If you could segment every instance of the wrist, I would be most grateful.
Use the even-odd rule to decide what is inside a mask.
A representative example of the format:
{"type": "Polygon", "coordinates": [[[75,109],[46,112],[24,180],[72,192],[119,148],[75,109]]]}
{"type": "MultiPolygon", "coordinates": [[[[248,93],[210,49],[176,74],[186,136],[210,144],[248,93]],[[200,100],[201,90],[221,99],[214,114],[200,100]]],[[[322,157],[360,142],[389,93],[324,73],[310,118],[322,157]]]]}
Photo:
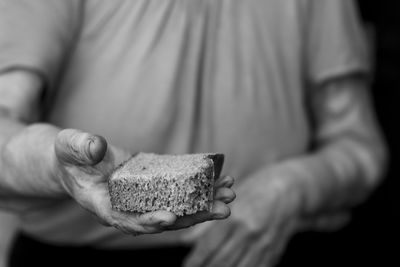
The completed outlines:
{"type": "Polygon", "coordinates": [[[309,169],[311,168],[308,156],[306,157],[302,157],[285,161],[276,166],[278,175],[275,176],[282,178],[281,179],[282,186],[286,188],[286,194],[290,195],[294,204],[297,209],[299,217],[306,217],[316,212],[317,208],[320,204],[320,193],[317,186],[319,184],[314,181],[314,178],[309,169]]]}
{"type": "Polygon", "coordinates": [[[54,197],[66,194],[55,176],[57,166],[55,161],[54,144],[55,137],[59,129],[48,124],[41,124],[33,124],[24,128],[5,142],[2,147],[1,156],[3,176],[2,187],[11,195],[16,195],[40,197],[54,197]]]}

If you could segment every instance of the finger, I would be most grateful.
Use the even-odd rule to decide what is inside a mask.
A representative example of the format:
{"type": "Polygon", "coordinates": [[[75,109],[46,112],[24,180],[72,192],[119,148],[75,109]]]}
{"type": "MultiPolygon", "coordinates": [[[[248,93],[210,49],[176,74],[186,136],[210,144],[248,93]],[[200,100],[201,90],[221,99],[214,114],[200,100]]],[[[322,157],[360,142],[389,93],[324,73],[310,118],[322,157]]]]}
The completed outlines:
{"type": "Polygon", "coordinates": [[[233,190],[229,188],[223,187],[219,188],[216,191],[214,199],[217,200],[221,201],[227,204],[233,201],[236,197],[236,196],[233,190]]]}
{"type": "Polygon", "coordinates": [[[240,261],[237,265],[239,267],[255,266],[253,267],[261,266],[268,266],[270,265],[265,265],[267,261],[267,260],[271,258],[271,249],[270,242],[271,238],[268,233],[267,234],[263,234],[261,238],[256,242],[254,244],[251,248],[247,250],[240,261]]]}
{"type": "Polygon", "coordinates": [[[174,226],[176,226],[182,228],[193,226],[193,225],[207,221],[216,220],[220,220],[225,219],[230,216],[231,212],[229,207],[224,203],[223,202],[218,200],[214,200],[213,202],[211,211],[201,211],[191,215],[185,216],[179,218],[174,226]]]}
{"type": "MultiPolygon", "coordinates": [[[[274,247],[272,247],[268,250],[260,254],[260,257],[255,257],[254,264],[250,266],[258,266],[262,267],[269,266],[276,266],[281,259],[285,246],[282,246],[281,244],[274,247]]],[[[245,265],[246,263],[242,265],[239,266],[242,267],[246,267],[250,265],[245,265]]]]}
{"type": "Polygon", "coordinates": [[[194,214],[190,215],[183,216],[178,218],[174,224],[166,228],[166,229],[170,230],[174,230],[186,228],[190,227],[203,222],[214,220],[221,220],[229,217],[230,213],[230,208],[224,203],[220,201],[214,201],[213,206],[211,211],[201,211],[194,214]]]}
{"type": "MultiPolygon", "coordinates": [[[[283,252],[287,245],[291,231],[283,226],[279,229],[271,230],[267,230],[248,252],[243,257],[241,261],[238,265],[238,267],[257,266],[274,266],[279,260],[283,252]]],[[[287,225],[291,225],[288,222],[287,225]]]]}
{"type": "Polygon", "coordinates": [[[223,202],[219,200],[214,200],[213,203],[211,214],[211,219],[218,220],[220,220],[228,218],[230,216],[231,212],[230,208],[223,202]]]}
{"type": "Polygon", "coordinates": [[[104,184],[103,185],[99,185],[88,193],[86,198],[84,207],[94,214],[98,219],[99,222],[107,226],[113,226],[124,233],[133,235],[154,233],[158,233],[164,231],[165,225],[173,224],[174,220],[176,220],[176,216],[172,213],[165,211],[160,211],[145,213],[143,214],[123,212],[116,211],[112,209],[108,194],[108,190],[104,184]]]}
{"type": "Polygon", "coordinates": [[[80,166],[83,165],[94,165],[98,163],[103,159],[105,154],[107,150],[107,143],[103,137],[96,135],[94,135],[77,130],[73,129],[66,129],[59,132],[56,138],[55,145],[55,151],[56,155],[60,162],[67,164],[76,165],[80,166]]]}
{"type": "Polygon", "coordinates": [[[157,211],[140,214],[137,219],[139,224],[143,226],[150,227],[167,227],[172,225],[176,222],[177,218],[177,216],[173,213],[168,211],[160,210],[161,211],[157,211]]]}
{"type": "MultiPolygon", "coordinates": [[[[312,220],[310,220],[313,228],[320,231],[324,231],[329,232],[336,231],[341,228],[347,224],[348,224],[351,219],[351,214],[347,212],[338,212],[332,214],[322,215],[312,220]]],[[[308,225],[304,227],[309,227],[309,225],[308,225]]]]}
{"type": "Polygon", "coordinates": [[[240,231],[240,229],[233,232],[228,241],[223,244],[223,245],[217,252],[213,254],[213,256],[208,258],[207,267],[226,267],[237,266],[237,264],[241,259],[244,254],[248,251],[251,246],[251,243],[254,242],[244,231],[240,231]]]}
{"type": "Polygon", "coordinates": [[[230,176],[224,176],[216,180],[214,187],[216,188],[223,187],[227,187],[229,188],[233,186],[234,182],[234,178],[230,176]]]}
{"type": "Polygon", "coordinates": [[[234,231],[234,227],[230,224],[226,224],[222,225],[217,223],[214,228],[210,229],[210,231],[198,241],[196,245],[189,255],[186,258],[183,265],[186,267],[197,267],[204,266],[208,259],[222,247],[223,247],[225,243],[229,238],[234,231]]]}
{"type": "Polygon", "coordinates": [[[237,267],[246,267],[250,266],[257,267],[267,267],[272,266],[268,264],[270,261],[271,257],[270,253],[272,252],[270,250],[256,251],[252,249],[248,249],[246,254],[244,254],[242,258],[238,264],[237,263],[237,267]]]}
{"type": "Polygon", "coordinates": [[[128,213],[123,214],[125,217],[120,224],[124,230],[128,230],[128,232],[132,232],[136,235],[139,234],[149,234],[160,233],[168,229],[167,227],[174,224],[177,218],[175,214],[167,211],[156,211],[154,212],[150,212],[142,214],[128,213]]]}
{"type": "Polygon", "coordinates": [[[176,222],[172,225],[166,228],[166,229],[170,230],[174,230],[186,228],[193,226],[200,223],[212,220],[212,214],[206,211],[202,211],[200,212],[195,213],[197,214],[188,215],[177,218],[176,222]]]}
{"type": "Polygon", "coordinates": [[[126,233],[137,235],[138,234],[145,234],[158,233],[162,232],[166,230],[167,226],[174,224],[176,220],[176,215],[170,212],[166,211],[158,211],[145,213],[141,214],[130,212],[121,212],[112,210],[113,218],[113,226],[122,231],[126,233]]]}

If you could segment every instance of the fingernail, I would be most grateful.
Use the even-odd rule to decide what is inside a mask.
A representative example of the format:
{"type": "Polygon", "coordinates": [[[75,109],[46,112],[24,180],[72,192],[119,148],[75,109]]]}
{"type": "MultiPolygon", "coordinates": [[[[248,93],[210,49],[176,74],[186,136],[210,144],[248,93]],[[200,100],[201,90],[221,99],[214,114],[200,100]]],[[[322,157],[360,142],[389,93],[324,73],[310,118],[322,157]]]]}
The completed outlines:
{"type": "Polygon", "coordinates": [[[166,226],[170,226],[171,224],[171,222],[169,221],[162,221],[161,220],[160,225],[165,227],[166,226]]]}
{"type": "Polygon", "coordinates": [[[225,214],[218,213],[214,214],[214,219],[224,219],[228,216],[225,214]]]}
{"type": "Polygon", "coordinates": [[[229,176],[228,177],[227,175],[221,183],[221,187],[228,187],[228,188],[232,187],[232,186],[234,183],[234,178],[229,176]]]}
{"type": "Polygon", "coordinates": [[[213,217],[216,219],[222,219],[226,218],[230,215],[231,211],[229,207],[225,204],[218,207],[218,208],[215,206],[213,211],[214,215],[213,217]]]}
{"type": "Polygon", "coordinates": [[[100,136],[95,135],[91,135],[90,137],[89,135],[87,142],[88,142],[87,147],[88,148],[86,152],[89,158],[95,163],[97,163],[102,160],[106,152],[107,148],[107,144],[104,138],[100,136]]]}
{"type": "Polygon", "coordinates": [[[224,197],[219,200],[223,202],[226,204],[232,202],[234,199],[234,197],[224,197]]]}
{"type": "Polygon", "coordinates": [[[235,180],[233,177],[229,176],[228,177],[225,184],[226,184],[227,187],[230,187],[234,184],[235,180]]]}

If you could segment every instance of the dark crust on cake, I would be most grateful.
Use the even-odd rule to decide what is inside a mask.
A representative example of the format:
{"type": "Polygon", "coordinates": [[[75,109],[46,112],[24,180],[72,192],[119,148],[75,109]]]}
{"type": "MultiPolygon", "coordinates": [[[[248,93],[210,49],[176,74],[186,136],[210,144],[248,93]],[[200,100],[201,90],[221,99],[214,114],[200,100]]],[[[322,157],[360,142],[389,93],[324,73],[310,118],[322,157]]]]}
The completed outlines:
{"type": "Polygon", "coordinates": [[[224,158],[224,154],[220,154],[214,153],[216,154],[211,153],[206,155],[208,156],[207,157],[214,161],[214,179],[218,179],[220,176],[224,162],[225,156],[224,158]]]}

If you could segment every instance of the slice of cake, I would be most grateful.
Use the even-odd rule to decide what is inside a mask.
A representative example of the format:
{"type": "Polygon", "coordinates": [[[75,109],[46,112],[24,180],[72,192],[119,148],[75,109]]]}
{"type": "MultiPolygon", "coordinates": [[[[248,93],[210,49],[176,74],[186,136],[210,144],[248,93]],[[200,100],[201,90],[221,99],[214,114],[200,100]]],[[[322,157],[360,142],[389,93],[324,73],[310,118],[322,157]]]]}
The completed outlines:
{"type": "Polygon", "coordinates": [[[114,210],[123,211],[140,212],[140,213],[159,210],[167,210],[172,212],[179,216],[193,214],[199,211],[210,210],[213,199],[213,192],[214,180],[219,177],[225,157],[221,154],[197,154],[175,155],[162,155],[147,153],[139,153],[117,168],[111,175],[108,183],[112,206],[114,210]]]}

